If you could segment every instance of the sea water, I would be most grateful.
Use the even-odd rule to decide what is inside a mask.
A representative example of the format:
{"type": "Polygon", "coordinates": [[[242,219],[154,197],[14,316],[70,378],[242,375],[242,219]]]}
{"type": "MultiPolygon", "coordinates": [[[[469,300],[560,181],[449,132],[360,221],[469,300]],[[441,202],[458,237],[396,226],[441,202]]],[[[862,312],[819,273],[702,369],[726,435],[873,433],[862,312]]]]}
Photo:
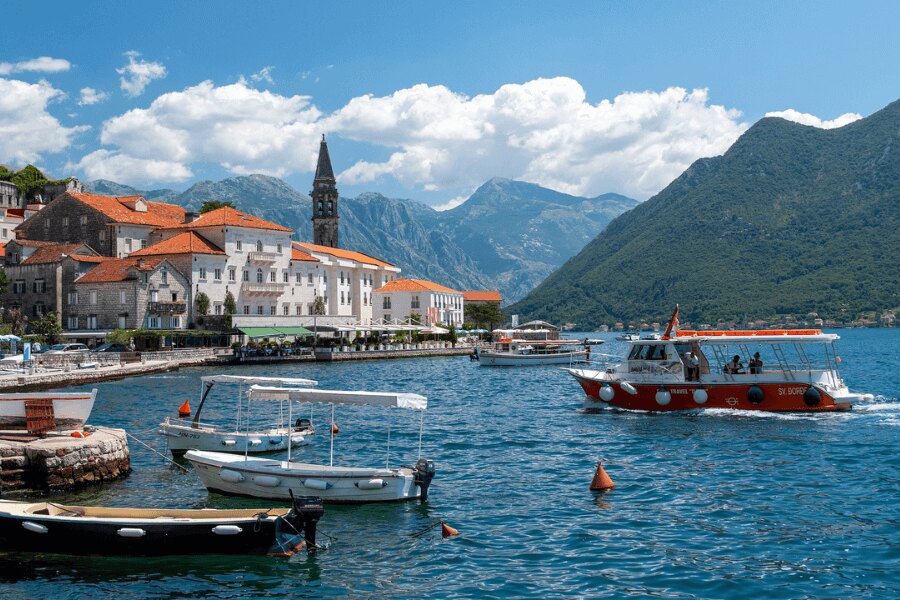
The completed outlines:
{"type": "MultiPolygon", "coordinates": [[[[900,330],[839,330],[842,373],[850,388],[876,395],[847,413],[796,415],[720,411],[639,415],[615,410],[585,411],[581,389],[573,378],[556,367],[486,368],[464,357],[180,370],[176,372],[101,384],[91,423],[123,428],[164,453],[165,446],[156,426],[188,397],[196,409],[200,376],[217,372],[319,379],[322,387],[419,392],[429,397],[422,452],[436,462],[437,474],[427,503],[327,507],[319,529],[325,551],[285,558],[203,555],[156,558],[83,558],[54,555],[0,554],[0,597],[30,598],[337,597],[571,597],[758,598],[762,597],[885,598],[900,596],[900,330]],[[597,461],[601,461],[618,487],[599,496],[588,489],[597,461]],[[444,540],[432,526],[442,519],[461,532],[444,540]]],[[[133,473],[125,480],[54,498],[61,502],[144,507],[202,507],[267,506],[272,502],[209,495],[189,466],[185,472],[132,440],[130,444],[133,473]]],[[[335,465],[412,465],[418,454],[419,414],[404,410],[337,407],[335,418],[340,430],[334,440],[335,465]]],[[[298,406],[293,416],[311,416],[319,431],[293,457],[306,461],[329,461],[329,407],[298,406]]],[[[232,393],[217,393],[204,410],[202,419],[233,423],[237,415],[232,393]]],[[[277,418],[278,407],[253,405],[251,419],[277,418]]],[[[605,333],[602,353],[621,354],[626,346],[605,333]]]]}

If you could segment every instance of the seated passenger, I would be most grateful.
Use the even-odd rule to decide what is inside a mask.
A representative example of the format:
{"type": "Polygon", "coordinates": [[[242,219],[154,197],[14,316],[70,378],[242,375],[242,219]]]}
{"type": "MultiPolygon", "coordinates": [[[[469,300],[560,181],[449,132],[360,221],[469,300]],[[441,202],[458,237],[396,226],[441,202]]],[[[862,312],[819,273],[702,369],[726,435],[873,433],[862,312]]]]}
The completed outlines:
{"type": "Polygon", "coordinates": [[[744,368],[740,360],[740,356],[735,354],[730,362],[726,363],[724,370],[725,373],[736,374],[744,374],[744,368]]]}

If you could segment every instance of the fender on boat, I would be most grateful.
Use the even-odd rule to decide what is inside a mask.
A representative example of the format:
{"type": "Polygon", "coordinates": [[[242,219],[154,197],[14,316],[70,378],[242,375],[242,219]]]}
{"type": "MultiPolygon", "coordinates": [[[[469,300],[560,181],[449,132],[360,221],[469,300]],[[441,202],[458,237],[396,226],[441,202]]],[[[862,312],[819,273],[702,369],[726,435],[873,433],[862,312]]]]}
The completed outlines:
{"type": "Polygon", "coordinates": [[[696,388],[693,393],[693,397],[694,401],[698,404],[705,404],[708,399],[708,395],[707,391],[703,388],[696,388]]]}
{"type": "Polygon", "coordinates": [[[363,489],[367,490],[376,489],[380,489],[387,486],[387,482],[380,478],[376,478],[372,479],[355,482],[355,486],[359,489],[363,489]]]}
{"type": "Polygon", "coordinates": [[[212,528],[212,532],[217,535],[236,535],[242,533],[242,528],[238,526],[234,525],[219,525],[212,528]]]}
{"type": "Polygon", "coordinates": [[[30,521],[25,521],[21,524],[25,530],[30,531],[36,533],[44,534],[48,532],[48,528],[41,524],[30,521]]]}
{"type": "Polygon", "coordinates": [[[228,469],[222,469],[219,473],[220,478],[226,482],[235,483],[239,483],[244,481],[245,479],[244,475],[240,472],[228,469]]]}
{"type": "Polygon", "coordinates": [[[602,401],[606,402],[610,402],[613,398],[615,394],[615,390],[608,384],[604,384],[599,391],[599,397],[602,401]]]}
{"type": "Polygon", "coordinates": [[[140,528],[120,528],[117,532],[118,535],[122,537],[133,538],[142,537],[146,535],[145,530],[140,528]]]}
{"type": "Polygon", "coordinates": [[[332,483],[323,480],[315,479],[307,479],[302,481],[304,486],[312,489],[323,490],[327,490],[332,487],[332,483]]]}
{"type": "Polygon", "coordinates": [[[279,486],[280,482],[280,478],[274,476],[262,475],[257,475],[252,478],[253,482],[263,487],[275,487],[279,486]]]}
{"type": "Polygon", "coordinates": [[[620,387],[626,392],[631,395],[637,395],[637,389],[631,384],[624,380],[619,382],[620,387]]]}

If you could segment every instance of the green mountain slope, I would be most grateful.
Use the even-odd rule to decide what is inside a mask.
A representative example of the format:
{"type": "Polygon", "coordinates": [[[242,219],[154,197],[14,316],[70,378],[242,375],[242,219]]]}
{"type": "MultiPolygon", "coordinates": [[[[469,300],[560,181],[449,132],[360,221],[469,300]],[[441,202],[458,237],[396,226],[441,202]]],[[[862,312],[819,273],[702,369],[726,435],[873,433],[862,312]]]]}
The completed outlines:
{"type": "Polygon", "coordinates": [[[900,100],[869,117],[838,129],[822,130],[774,118],[763,119],[746,132],[723,156],[698,161],[656,196],[616,219],[595,239],[510,310],[531,318],[576,322],[584,327],[620,320],[663,319],[678,302],[685,320],[714,322],[719,318],[768,318],[775,315],[816,313],[833,318],[900,306],[900,100]]]}

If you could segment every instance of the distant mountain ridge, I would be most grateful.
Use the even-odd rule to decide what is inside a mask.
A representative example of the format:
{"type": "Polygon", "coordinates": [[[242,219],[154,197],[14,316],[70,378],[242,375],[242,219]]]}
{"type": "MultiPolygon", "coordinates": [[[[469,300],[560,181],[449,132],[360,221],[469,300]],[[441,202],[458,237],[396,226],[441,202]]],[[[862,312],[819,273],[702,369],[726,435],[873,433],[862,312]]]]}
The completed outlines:
{"type": "Polygon", "coordinates": [[[718,319],[767,318],[783,314],[804,315],[812,311],[827,319],[900,307],[900,104],[899,100],[871,116],[837,129],[818,129],[775,118],[763,118],[741,136],[723,156],[698,160],[659,194],[612,221],[604,231],[510,310],[529,318],[576,322],[584,328],[619,321],[661,320],[679,302],[683,320],[714,322],[718,319]]]}
{"type": "MultiPolygon", "coordinates": [[[[355,198],[341,197],[339,205],[340,225],[340,245],[386,260],[402,268],[404,276],[428,279],[458,289],[500,289],[507,302],[520,298],[600,231],[615,216],[637,205],[637,201],[613,193],[591,199],[567,195],[532,184],[497,178],[486,182],[465,202],[451,211],[440,212],[416,200],[388,198],[378,193],[364,193],[355,198]]],[[[300,240],[311,240],[311,199],[280,179],[259,174],[226,179],[218,182],[201,181],[182,193],[166,189],[147,191],[105,180],[85,182],[85,190],[112,195],[142,194],[147,200],[174,203],[196,211],[207,200],[231,200],[240,210],[292,228],[300,240]]]]}

